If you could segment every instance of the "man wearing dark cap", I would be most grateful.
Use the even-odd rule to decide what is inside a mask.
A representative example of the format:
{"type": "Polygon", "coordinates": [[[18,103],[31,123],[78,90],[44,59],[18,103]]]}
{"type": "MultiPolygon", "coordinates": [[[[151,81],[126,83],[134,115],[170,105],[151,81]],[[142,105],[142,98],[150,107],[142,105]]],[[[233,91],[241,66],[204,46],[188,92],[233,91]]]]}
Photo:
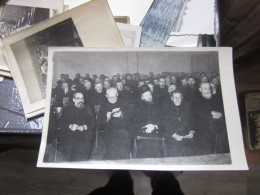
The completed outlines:
{"type": "MultiPolygon", "coordinates": [[[[161,112],[160,111],[160,107],[158,107],[158,105],[154,103],[152,94],[149,87],[145,85],[139,88],[140,101],[138,106],[137,107],[135,119],[135,125],[137,132],[137,136],[153,137],[157,137],[159,136],[162,129],[160,129],[161,124],[160,119],[161,112]]],[[[145,140],[137,140],[137,158],[142,158],[161,157],[161,153],[160,149],[161,147],[161,143],[156,140],[147,140],[143,139],[145,140]]]]}

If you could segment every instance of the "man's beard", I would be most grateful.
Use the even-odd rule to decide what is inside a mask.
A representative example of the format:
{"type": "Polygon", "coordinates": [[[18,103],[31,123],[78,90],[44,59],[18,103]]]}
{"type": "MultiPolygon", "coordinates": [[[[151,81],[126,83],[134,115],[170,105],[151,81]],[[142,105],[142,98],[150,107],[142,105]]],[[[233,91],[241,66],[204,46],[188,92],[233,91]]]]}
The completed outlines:
{"type": "Polygon", "coordinates": [[[78,102],[80,103],[77,103],[76,107],[80,109],[83,109],[85,105],[84,104],[83,102],[78,102]]]}

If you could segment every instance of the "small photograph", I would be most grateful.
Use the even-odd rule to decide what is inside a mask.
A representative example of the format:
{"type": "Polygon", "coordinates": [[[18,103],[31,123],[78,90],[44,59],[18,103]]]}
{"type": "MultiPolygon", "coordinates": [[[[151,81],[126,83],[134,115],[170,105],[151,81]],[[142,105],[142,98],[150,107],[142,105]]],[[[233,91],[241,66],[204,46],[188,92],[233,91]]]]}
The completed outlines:
{"type": "Polygon", "coordinates": [[[130,165],[156,165],[160,164],[171,165],[231,165],[230,139],[233,135],[232,127],[227,127],[227,118],[223,103],[221,74],[219,68],[218,51],[178,51],[170,49],[153,50],[137,49],[100,50],[96,49],[82,49],[50,48],[50,76],[48,80],[48,93],[43,135],[39,159],[42,166],[58,166],[65,162],[66,167],[76,168],[77,163],[81,162],[86,169],[90,164],[95,165],[112,161],[116,164],[123,164],[126,169],[130,165]]]}
{"type": "Polygon", "coordinates": [[[49,18],[50,16],[50,9],[45,8],[41,8],[24,6],[14,5],[9,5],[7,4],[1,7],[0,8],[0,38],[2,39],[13,33],[14,33],[29,27],[33,25],[49,18]]]}
{"type": "Polygon", "coordinates": [[[27,89],[31,103],[39,101],[46,97],[46,84],[48,65],[48,46],[83,46],[82,42],[76,29],[72,19],[70,18],[63,21],[45,29],[26,38],[10,45],[11,48],[19,65],[20,70],[24,79],[25,85],[27,89]],[[28,55],[26,56],[19,54],[24,52],[20,47],[26,47],[28,51],[28,55]],[[35,83],[30,78],[34,77],[37,79],[35,83]],[[33,87],[36,85],[40,87],[37,88],[33,87]],[[36,94],[36,90],[39,89],[39,90],[36,94]]]}
{"type": "Polygon", "coordinates": [[[246,94],[246,99],[245,97],[246,105],[247,125],[247,129],[248,145],[249,149],[260,149],[260,92],[255,92],[257,93],[250,93],[246,94]]]}

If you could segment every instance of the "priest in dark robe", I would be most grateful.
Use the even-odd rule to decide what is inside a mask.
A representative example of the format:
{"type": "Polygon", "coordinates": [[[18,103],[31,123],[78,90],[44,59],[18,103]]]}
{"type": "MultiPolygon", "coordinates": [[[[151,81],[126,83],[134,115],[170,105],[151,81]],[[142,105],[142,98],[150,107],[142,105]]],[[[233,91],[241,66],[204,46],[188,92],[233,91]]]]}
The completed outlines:
{"type": "Polygon", "coordinates": [[[106,90],[106,96],[107,100],[101,105],[97,120],[98,120],[98,126],[103,126],[105,133],[104,137],[105,143],[105,151],[104,158],[105,160],[128,159],[130,158],[131,144],[130,126],[129,122],[130,116],[128,108],[127,103],[123,102],[118,96],[118,92],[116,88],[111,87],[106,90]]]}
{"type": "Polygon", "coordinates": [[[60,155],[60,161],[82,161],[89,160],[91,156],[92,149],[94,138],[94,130],[96,123],[95,114],[93,113],[93,109],[85,105],[84,104],[84,95],[80,92],[76,92],[73,96],[73,105],[65,108],[64,109],[61,117],[60,124],[61,129],[58,135],[58,151],[60,155]]]}

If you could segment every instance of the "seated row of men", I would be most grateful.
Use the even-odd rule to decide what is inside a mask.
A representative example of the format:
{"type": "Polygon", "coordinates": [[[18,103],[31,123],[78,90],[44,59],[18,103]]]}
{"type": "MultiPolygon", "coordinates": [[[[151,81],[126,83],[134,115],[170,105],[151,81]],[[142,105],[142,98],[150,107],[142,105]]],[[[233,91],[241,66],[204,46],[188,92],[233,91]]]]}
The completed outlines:
{"type": "MultiPolygon", "coordinates": [[[[61,89],[66,89],[68,95],[63,96],[63,105],[64,107],[60,120],[55,122],[54,127],[61,127],[61,134],[59,138],[60,148],[62,155],[68,161],[88,160],[90,157],[94,140],[94,129],[102,127],[105,132],[104,138],[105,142],[105,150],[104,159],[114,160],[115,159],[128,159],[131,153],[133,140],[138,135],[142,137],[149,137],[142,140],[138,140],[137,147],[137,158],[161,157],[161,143],[148,138],[151,137],[162,137],[166,138],[166,145],[168,156],[177,156],[198,155],[229,152],[223,105],[220,90],[213,89],[213,85],[206,81],[200,83],[198,88],[193,81],[191,85],[177,85],[171,84],[166,88],[165,78],[159,78],[159,85],[149,82],[145,82],[134,89],[131,85],[123,84],[121,79],[116,81],[115,87],[104,88],[102,85],[105,81],[95,83],[95,90],[91,91],[92,82],[88,79],[84,83],[85,89],[73,85],[69,86],[67,82],[61,83],[61,89]],[[94,112],[94,105],[100,107],[98,112],[94,112]],[[67,98],[67,102],[64,102],[64,98],[67,98]]],[[[60,100],[59,93],[60,87],[53,88],[53,106],[60,106],[58,102],[60,100]]]]}

